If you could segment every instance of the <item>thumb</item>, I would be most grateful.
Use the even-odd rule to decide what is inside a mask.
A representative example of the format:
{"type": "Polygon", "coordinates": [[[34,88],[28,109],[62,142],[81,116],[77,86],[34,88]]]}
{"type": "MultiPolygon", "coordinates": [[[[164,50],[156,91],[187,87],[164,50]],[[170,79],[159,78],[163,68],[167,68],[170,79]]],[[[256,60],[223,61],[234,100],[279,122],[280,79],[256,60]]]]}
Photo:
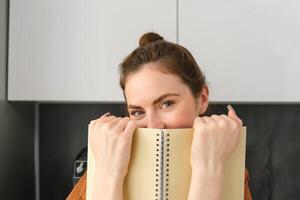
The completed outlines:
{"type": "Polygon", "coordinates": [[[231,105],[229,105],[227,106],[228,112],[228,117],[234,120],[241,126],[243,126],[243,122],[242,121],[237,115],[235,111],[231,105]]]}

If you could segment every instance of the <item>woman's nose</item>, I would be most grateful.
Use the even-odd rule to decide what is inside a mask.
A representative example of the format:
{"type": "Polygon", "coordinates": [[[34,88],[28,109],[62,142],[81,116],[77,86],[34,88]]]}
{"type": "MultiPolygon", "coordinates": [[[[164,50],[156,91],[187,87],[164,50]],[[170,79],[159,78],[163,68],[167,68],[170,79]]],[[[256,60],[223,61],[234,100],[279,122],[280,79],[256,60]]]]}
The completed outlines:
{"type": "Polygon", "coordinates": [[[147,123],[147,128],[152,128],[163,129],[165,128],[165,124],[161,118],[159,116],[155,115],[150,115],[152,116],[148,116],[147,123]]]}

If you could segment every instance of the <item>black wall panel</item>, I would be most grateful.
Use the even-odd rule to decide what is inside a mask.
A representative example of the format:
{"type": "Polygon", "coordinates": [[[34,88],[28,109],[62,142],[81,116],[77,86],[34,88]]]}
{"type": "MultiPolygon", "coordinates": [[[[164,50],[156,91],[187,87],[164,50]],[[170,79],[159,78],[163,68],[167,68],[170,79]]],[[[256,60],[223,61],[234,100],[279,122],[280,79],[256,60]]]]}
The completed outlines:
{"type": "MultiPolygon", "coordinates": [[[[246,165],[250,173],[250,188],[254,199],[265,200],[285,200],[297,199],[300,194],[300,176],[298,168],[300,168],[300,105],[233,105],[237,113],[243,120],[245,126],[247,126],[247,146],[246,165]]],[[[40,104],[40,150],[41,184],[41,199],[45,200],[60,199],[65,199],[72,188],[72,175],[73,171],[72,164],[79,151],[86,145],[87,139],[87,125],[89,121],[100,116],[105,112],[109,111],[116,115],[124,116],[124,106],[119,104],[100,105],[64,104],[40,104]]],[[[220,114],[227,113],[226,105],[211,105],[208,115],[213,113],[220,114]]]]}
{"type": "Polygon", "coordinates": [[[111,105],[97,105],[67,104],[41,104],[40,107],[40,189],[41,193],[40,195],[42,200],[56,200],[65,199],[72,188],[72,184],[73,162],[80,150],[85,147],[87,143],[88,123],[92,120],[99,117],[106,112],[110,111],[112,114],[119,115],[123,115],[123,106],[118,104],[111,105]]]}

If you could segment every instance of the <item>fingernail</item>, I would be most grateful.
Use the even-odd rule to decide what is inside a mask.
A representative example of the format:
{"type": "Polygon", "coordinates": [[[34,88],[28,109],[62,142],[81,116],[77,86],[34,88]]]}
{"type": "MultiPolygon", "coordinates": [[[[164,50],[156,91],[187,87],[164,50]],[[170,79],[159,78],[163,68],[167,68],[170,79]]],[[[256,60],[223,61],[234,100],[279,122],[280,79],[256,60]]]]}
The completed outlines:
{"type": "Polygon", "coordinates": [[[234,108],[229,104],[227,107],[228,110],[233,110],[231,111],[235,112],[234,108]]]}
{"type": "Polygon", "coordinates": [[[104,114],[104,118],[105,117],[111,116],[111,114],[112,113],[108,112],[104,114]]]}

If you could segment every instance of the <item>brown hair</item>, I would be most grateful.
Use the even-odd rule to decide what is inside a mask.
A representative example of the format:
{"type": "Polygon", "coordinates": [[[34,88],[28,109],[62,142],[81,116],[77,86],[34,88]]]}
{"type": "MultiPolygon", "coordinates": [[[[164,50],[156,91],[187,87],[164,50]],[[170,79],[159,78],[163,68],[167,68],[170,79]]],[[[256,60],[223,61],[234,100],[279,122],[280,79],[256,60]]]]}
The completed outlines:
{"type": "Polygon", "coordinates": [[[195,60],[191,54],[187,49],[180,45],[166,41],[159,35],[156,33],[150,32],[143,35],[140,39],[139,43],[139,47],[129,54],[125,59],[120,65],[120,85],[124,92],[125,88],[126,80],[129,74],[136,72],[142,68],[146,64],[152,62],[158,62],[162,67],[158,69],[164,73],[168,73],[176,75],[180,77],[183,82],[188,86],[194,96],[197,97],[200,95],[202,89],[205,84],[205,76],[204,76],[195,60]]]}

